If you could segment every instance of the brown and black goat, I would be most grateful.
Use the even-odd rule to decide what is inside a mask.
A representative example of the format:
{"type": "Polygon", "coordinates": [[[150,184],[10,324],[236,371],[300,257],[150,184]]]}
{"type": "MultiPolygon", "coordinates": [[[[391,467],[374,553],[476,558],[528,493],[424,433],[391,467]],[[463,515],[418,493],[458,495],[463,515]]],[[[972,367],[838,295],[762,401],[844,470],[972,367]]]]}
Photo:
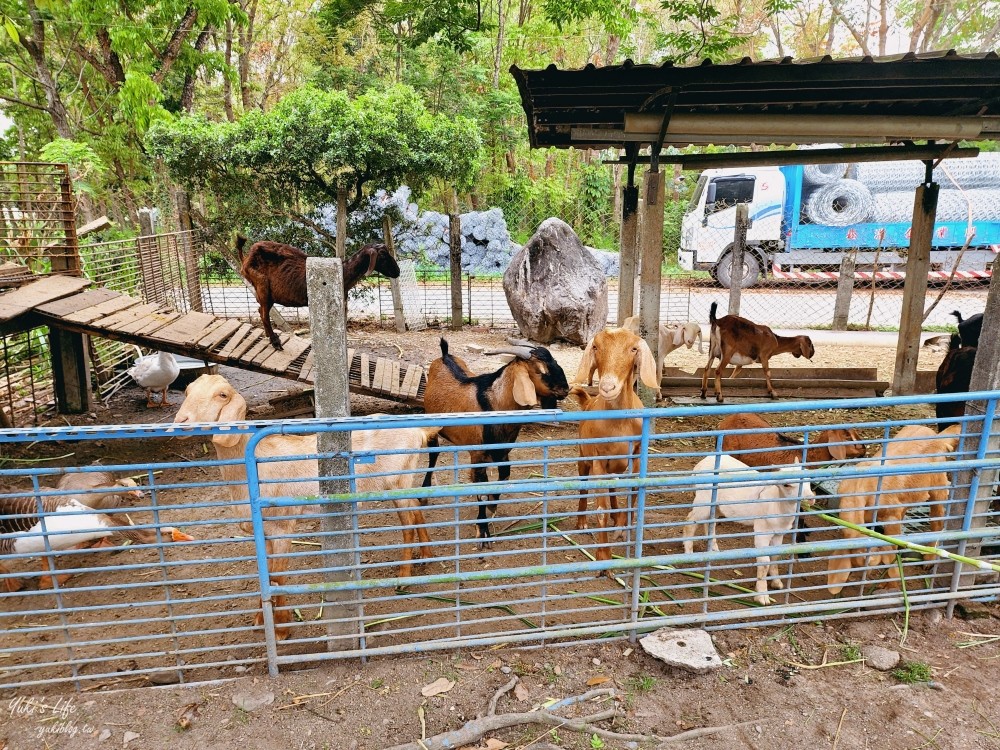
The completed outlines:
{"type": "MultiPolygon", "coordinates": [[[[636,370],[641,381],[650,388],[659,388],[659,375],[656,370],[656,362],[647,344],[636,334],[627,328],[600,331],[587,346],[579,367],[577,382],[589,382],[589,376],[597,369],[599,380],[597,395],[591,397],[583,387],[576,385],[570,391],[584,411],[598,411],[640,409],[643,405],[633,387],[636,370]]],[[[639,470],[637,453],[643,420],[636,418],[613,418],[579,422],[579,432],[581,440],[578,470],[581,476],[595,476],[619,475],[639,470]],[[613,442],[595,442],[614,438],[613,442]]],[[[628,521],[625,510],[620,510],[613,490],[595,490],[595,500],[599,513],[598,548],[595,555],[598,560],[611,560],[608,528],[613,525],[619,527],[614,536],[621,536],[628,521]]],[[[587,493],[583,493],[578,504],[577,528],[583,530],[587,525],[587,493]]]]}
{"type": "MultiPolygon", "coordinates": [[[[724,436],[721,446],[722,452],[728,454],[753,467],[766,469],[789,465],[802,461],[802,441],[777,432],[773,426],[761,417],[751,413],[735,413],[721,420],[717,429],[724,436]],[[772,431],[748,433],[744,431],[764,429],[772,431]]],[[[813,465],[866,457],[866,447],[854,428],[818,430],[810,438],[810,445],[806,452],[806,464],[813,465]]]]}
{"type": "Polygon", "coordinates": [[[709,374],[714,360],[718,357],[719,363],[715,371],[714,390],[718,403],[723,401],[721,382],[722,373],[731,362],[735,367],[731,377],[737,376],[744,366],[760,362],[765,378],[768,393],[771,398],[776,398],[769,371],[769,361],[771,357],[784,353],[791,353],[795,357],[811,359],[815,352],[811,339],[804,335],[789,337],[776,335],[769,327],[756,324],[744,318],[732,314],[716,319],[717,303],[713,302],[710,308],[710,325],[709,358],[703,374],[700,398],[705,399],[709,374]]]}
{"type": "MultiPolygon", "coordinates": [[[[556,409],[557,401],[568,396],[569,389],[564,372],[546,348],[522,345],[496,352],[514,354],[515,358],[495,372],[474,375],[463,360],[450,354],[447,341],[442,338],[440,342],[442,356],[431,363],[427,372],[424,401],[425,413],[480,412],[519,410],[539,405],[546,409],[556,409]]],[[[508,481],[511,471],[509,460],[511,445],[517,440],[522,424],[485,424],[443,427],[439,435],[455,445],[468,446],[474,483],[488,481],[486,463],[497,464],[499,482],[508,481]]],[[[478,497],[477,532],[481,547],[486,548],[490,542],[489,518],[495,513],[500,494],[478,497]]],[[[422,486],[430,486],[438,454],[432,451],[429,456],[429,468],[422,486]]]]}
{"type": "MultiPolygon", "coordinates": [[[[247,240],[241,236],[237,238],[236,246],[241,262],[241,273],[254,289],[260,312],[263,327],[275,349],[283,349],[279,338],[273,329],[270,319],[271,308],[276,304],[293,307],[307,306],[306,254],[296,247],[273,241],[262,241],[254,243],[244,258],[243,249],[247,240]]],[[[401,270],[392,255],[384,244],[367,244],[343,263],[344,294],[352,288],[365,276],[377,272],[389,278],[398,278],[401,270]]]]}

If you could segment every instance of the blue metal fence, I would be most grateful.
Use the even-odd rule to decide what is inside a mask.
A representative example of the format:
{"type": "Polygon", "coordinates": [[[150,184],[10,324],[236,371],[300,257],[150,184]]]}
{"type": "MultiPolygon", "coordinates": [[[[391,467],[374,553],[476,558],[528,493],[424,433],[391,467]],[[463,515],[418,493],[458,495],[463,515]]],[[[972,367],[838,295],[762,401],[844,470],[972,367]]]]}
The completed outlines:
{"type": "Polygon", "coordinates": [[[3,544],[30,538],[31,533],[0,536],[0,688],[47,684],[104,685],[199,681],[228,675],[234,666],[264,663],[274,674],[284,665],[331,659],[507,643],[550,645],[637,635],[669,624],[727,628],[940,606],[968,597],[997,597],[1000,587],[996,572],[911,553],[868,558],[878,540],[846,538],[836,519],[839,483],[854,477],[871,477],[876,517],[866,525],[889,527],[894,503],[906,503],[905,538],[996,565],[1000,560],[1000,517],[993,498],[1000,459],[994,415],[998,394],[688,407],[613,413],[642,420],[633,475],[580,478],[578,423],[610,414],[537,411],[468,416],[410,416],[200,425],[0,430],[0,503],[27,496],[36,515],[42,499],[68,495],[48,488],[66,470],[28,461],[33,446],[57,440],[70,453],[103,454],[107,466],[73,468],[131,475],[146,495],[134,505],[109,511],[116,524],[160,531],[151,542],[108,548],[63,549],[73,518],[94,518],[64,510],[44,515],[43,552],[4,550],[3,544]],[[772,485],[779,474],[746,475],[691,472],[698,460],[721,453],[718,419],[733,412],[754,412],[805,440],[802,457],[820,429],[854,427],[869,445],[869,463],[803,464],[780,476],[801,488],[787,505],[752,512],[790,532],[793,519],[810,528],[802,541],[789,536],[756,547],[752,517],[736,523],[726,517],[726,490],[772,485]],[[403,429],[485,422],[520,422],[524,427],[511,455],[512,479],[473,486],[467,480],[468,457],[463,447],[408,448],[403,429]],[[957,449],[906,462],[907,443],[891,440],[903,424],[933,424],[927,403],[970,398],[957,449]],[[285,457],[273,445],[281,436],[364,430],[386,436],[376,449],[285,457]],[[199,459],[172,461],[178,436],[209,438],[236,432],[247,439],[242,459],[217,461],[209,444],[199,459]],[[598,534],[603,516],[595,495],[615,491],[627,510],[626,520],[605,543],[598,534]],[[490,493],[500,494],[488,550],[476,538],[477,502],[490,493]],[[691,537],[684,536],[694,490],[709,490],[707,526],[691,537]],[[837,596],[829,592],[827,570],[835,560],[848,560],[851,580],[837,596]],[[929,531],[924,505],[943,489],[943,532],[929,531]],[[764,569],[769,603],[762,604],[757,558],[768,555],[777,567],[764,569]],[[442,452],[430,486],[422,487],[429,451],[442,452]],[[196,541],[169,541],[165,527],[177,527],[196,541]],[[816,503],[802,503],[802,485],[816,488],[816,503]],[[383,467],[412,452],[403,469],[383,467]],[[909,478],[905,493],[893,492],[899,476],[909,478]],[[889,571],[902,571],[902,589],[894,586],[889,571]],[[694,540],[695,552],[683,553],[685,538],[694,540]],[[402,576],[412,555],[416,575],[402,576]],[[720,551],[703,551],[715,539],[720,551]]]}

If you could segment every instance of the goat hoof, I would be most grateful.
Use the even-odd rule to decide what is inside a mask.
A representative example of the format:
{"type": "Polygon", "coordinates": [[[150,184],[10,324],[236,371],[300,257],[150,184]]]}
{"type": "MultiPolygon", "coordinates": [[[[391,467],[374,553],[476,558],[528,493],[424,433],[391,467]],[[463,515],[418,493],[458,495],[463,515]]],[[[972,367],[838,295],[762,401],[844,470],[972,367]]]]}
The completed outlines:
{"type": "Polygon", "coordinates": [[[478,549],[481,551],[485,551],[492,550],[492,542],[489,540],[481,540],[478,544],[478,549]]]}
{"type": "Polygon", "coordinates": [[[716,399],[717,403],[723,403],[724,401],[724,400],[722,396],[716,396],[716,399]]]}
{"type": "Polygon", "coordinates": [[[759,604],[766,606],[774,603],[774,600],[770,596],[765,594],[756,596],[755,599],[759,604]]]}
{"type": "Polygon", "coordinates": [[[616,531],[611,535],[611,540],[615,542],[620,542],[624,541],[625,537],[624,530],[620,529],[616,531]]]}

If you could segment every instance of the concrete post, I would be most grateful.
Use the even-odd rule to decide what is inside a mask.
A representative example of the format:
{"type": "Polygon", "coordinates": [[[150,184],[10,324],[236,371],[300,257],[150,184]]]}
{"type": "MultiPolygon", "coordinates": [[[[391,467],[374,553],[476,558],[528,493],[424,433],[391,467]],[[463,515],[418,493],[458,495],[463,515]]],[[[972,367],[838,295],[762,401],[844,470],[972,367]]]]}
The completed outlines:
{"type": "Polygon", "coordinates": [[[935,182],[919,186],[916,191],[909,251],[907,261],[903,301],[892,390],[894,395],[909,395],[914,393],[924,307],[927,287],[927,275],[930,263],[930,252],[939,188],[935,182]]]}
{"type": "Polygon", "coordinates": [[[741,203],[736,206],[736,213],[733,246],[731,252],[730,279],[730,289],[729,304],[727,312],[731,315],[739,315],[740,309],[742,283],[747,234],[749,223],[748,204],[741,203]]]}
{"type": "MultiPolygon", "coordinates": [[[[649,346],[654,358],[658,358],[658,332],[663,252],[663,231],[665,199],[664,176],[662,172],[647,171],[643,183],[643,193],[645,204],[641,228],[640,246],[641,252],[640,305],[640,334],[649,346]]],[[[659,388],[651,389],[640,383],[640,397],[645,407],[654,407],[660,394],[659,388]]]]}
{"type": "Polygon", "coordinates": [[[841,331],[847,329],[849,321],[850,305],[854,283],[856,255],[856,251],[851,251],[843,256],[840,268],[835,306],[832,324],[832,329],[841,331]]]}
{"type": "Polygon", "coordinates": [[[626,184],[622,189],[622,215],[620,233],[620,265],[617,318],[617,324],[621,326],[625,319],[635,314],[634,298],[636,273],[638,262],[638,215],[639,191],[637,186],[626,184]]]}
{"type": "Polygon", "coordinates": [[[143,208],[138,211],[140,230],[140,235],[136,240],[139,259],[140,278],[144,302],[150,303],[167,303],[162,273],[162,265],[160,261],[157,242],[155,238],[156,231],[153,219],[153,209],[143,208]]]}
{"type": "MultiPolygon", "coordinates": [[[[350,415],[345,311],[342,262],[338,259],[309,257],[306,264],[307,288],[310,309],[328,311],[323,315],[310,315],[314,361],[316,417],[332,419],[350,415]]],[[[350,580],[356,568],[353,550],[353,506],[349,503],[332,503],[324,506],[332,515],[325,515],[321,521],[323,558],[326,583],[350,580]]],[[[360,592],[326,592],[324,596],[324,614],[327,619],[328,650],[356,649],[361,630],[359,617],[361,613],[360,592]]],[[[318,449],[321,454],[330,453],[339,454],[318,460],[321,477],[336,477],[320,481],[320,496],[348,493],[350,489],[348,460],[342,455],[350,449],[350,432],[319,432],[318,449]]]]}

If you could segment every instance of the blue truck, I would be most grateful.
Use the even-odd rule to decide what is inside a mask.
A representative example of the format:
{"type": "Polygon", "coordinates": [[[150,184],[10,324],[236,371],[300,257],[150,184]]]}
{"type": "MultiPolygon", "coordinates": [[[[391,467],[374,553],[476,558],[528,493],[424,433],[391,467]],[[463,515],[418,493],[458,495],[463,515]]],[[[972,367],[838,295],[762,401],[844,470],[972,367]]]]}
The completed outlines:
{"type": "MultiPolygon", "coordinates": [[[[810,186],[803,180],[803,166],[710,169],[701,174],[683,219],[678,261],[687,270],[708,270],[723,287],[731,285],[732,247],[737,204],[748,203],[750,221],[740,285],[745,288],[753,286],[767,274],[786,275],[788,271],[837,270],[845,253],[856,252],[857,269],[885,268],[894,272],[905,268],[905,253],[909,245],[910,221],[866,222],[836,225],[811,222],[806,218],[805,203],[810,186]]],[[[966,277],[988,277],[988,269],[1000,247],[1000,221],[943,221],[935,223],[930,266],[935,273],[951,273],[970,229],[975,233],[956,270],[966,277]]]]}

